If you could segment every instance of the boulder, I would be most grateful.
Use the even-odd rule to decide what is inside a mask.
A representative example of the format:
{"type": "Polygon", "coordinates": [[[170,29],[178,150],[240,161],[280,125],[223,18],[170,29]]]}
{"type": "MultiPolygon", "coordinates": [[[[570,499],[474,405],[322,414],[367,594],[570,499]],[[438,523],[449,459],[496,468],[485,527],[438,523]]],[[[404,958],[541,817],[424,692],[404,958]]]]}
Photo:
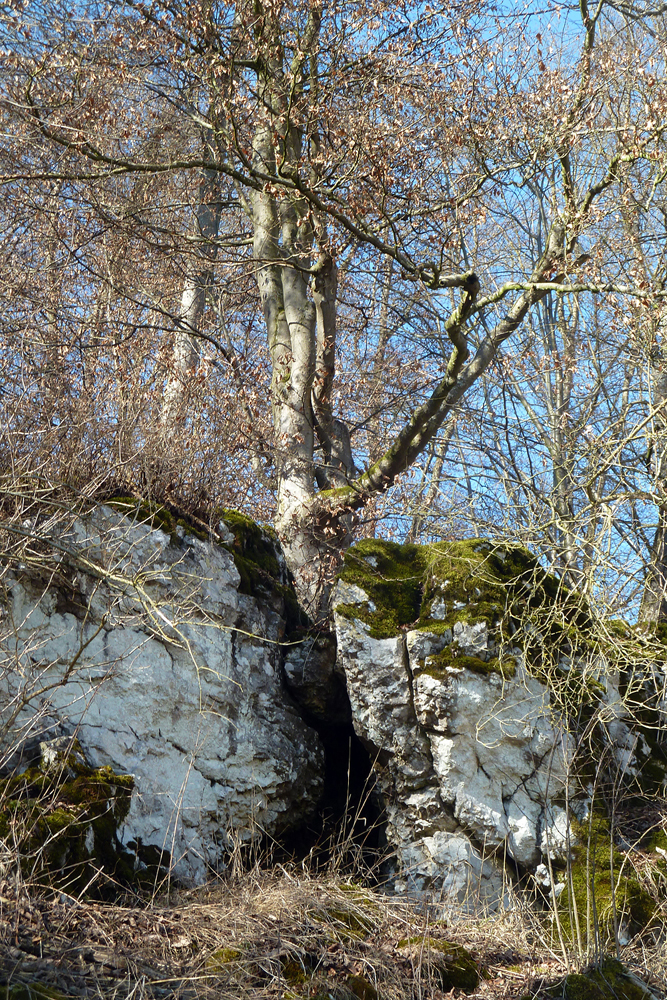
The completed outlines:
{"type": "Polygon", "coordinates": [[[449,897],[476,908],[502,905],[509,877],[527,871],[540,873],[550,864],[560,868],[572,857],[578,836],[571,818],[588,816],[590,801],[586,784],[576,778],[577,724],[586,727],[597,710],[601,722],[581,742],[588,756],[599,745],[601,756],[588,762],[581,773],[594,774],[609,743],[608,764],[636,776],[645,742],[630,723],[618,687],[619,681],[590,641],[590,624],[584,604],[541,570],[531,553],[478,540],[417,547],[370,539],[355,545],[347,554],[334,597],[339,669],[344,672],[355,730],[371,755],[385,806],[388,838],[396,853],[395,889],[436,898],[449,897]]]}
{"type": "Polygon", "coordinates": [[[217,533],[227,545],[162,516],[128,501],[101,506],[50,533],[36,525],[30,527],[36,537],[42,535],[40,563],[5,571],[2,605],[0,701],[5,769],[25,767],[39,741],[75,734],[92,767],[108,766],[135,779],[133,794],[117,838],[140,858],[148,846],[169,853],[175,875],[197,883],[205,877],[208,866],[219,867],[234,844],[299,825],[315,809],[323,788],[324,754],[318,735],[304,721],[283,683],[281,646],[287,621],[292,614],[283,559],[272,537],[247,521],[252,543],[244,533],[245,518],[232,514],[217,533]]]}

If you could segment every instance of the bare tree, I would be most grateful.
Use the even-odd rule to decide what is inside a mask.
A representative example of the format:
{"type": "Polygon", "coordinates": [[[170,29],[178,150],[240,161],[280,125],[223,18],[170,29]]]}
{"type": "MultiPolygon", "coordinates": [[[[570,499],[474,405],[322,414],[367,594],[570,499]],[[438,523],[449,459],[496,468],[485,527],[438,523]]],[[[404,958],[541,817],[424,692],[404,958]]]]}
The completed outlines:
{"type": "MultiPolygon", "coordinates": [[[[22,202],[45,185],[61,184],[61,203],[93,206],[77,223],[95,241],[100,220],[141,251],[137,268],[126,267],[113,291],[125,298],[126,330],[153,327],[163,365],[149,366],[135,389],[145,399],[143,436],[174,419],[176,398],[186,431],[206,398],[208,369],[196,371],[195,343],[207,343],[226,387],[218,404],[229,417],[230,440],[217,443],[226,456],[236,446],[254,454],[254,489],[276,497],[272,515],[304,604],[317,613],[326,606],[327,583],[358,518],[418,463],[450,419],[463,419],[473,389],[510,340],[542,309],[551,311],[568,367],[579,299],[659,301],[663,286],[624,279],[619,261],[614,199],[626,198],[628,172],[641,169],[657,190],[663,182],[665,129],[662,42],[641,16],[630,20],[602,0],[592,9],[582,0],[576,16],[560,11],[504,17],[473,3],[432,9],[421,4],[310,2],[148,6],[130,1],[103,9],[38,4],[24,13],[2,85],[6,128],[17,136],[4,170],[5,191],[22,202]],[[235,288],[243,291],[236,322],[261,365],[254,385],[239,351],[216,325],[216,302],[231,302],[235,288]],[[405,370],[400,391],[381,392],[383,367],[402,344],[405,370]],[[350,378],[365,322],[375,369],[350,378]],[[253,414],[252,394],[269,374],[270,428],[253,414]],[[385,282],[380,309],[363,309],[376,274],[385,282]],[[186,401],[180,389],[189,379],[196,394],[186,401]],[[155,398],[162,377],[165,403],[155,398]],[[260,345],[259,305],[265,346],[260,345]]],[[[552,387],[551,427],[561,548],[568,573],[574,564],[568,500],[572,477],[564,416],[570,391],[567,375],[552,387]]],[[[109,283],[95,260],[88,281],[109,283]]]]}

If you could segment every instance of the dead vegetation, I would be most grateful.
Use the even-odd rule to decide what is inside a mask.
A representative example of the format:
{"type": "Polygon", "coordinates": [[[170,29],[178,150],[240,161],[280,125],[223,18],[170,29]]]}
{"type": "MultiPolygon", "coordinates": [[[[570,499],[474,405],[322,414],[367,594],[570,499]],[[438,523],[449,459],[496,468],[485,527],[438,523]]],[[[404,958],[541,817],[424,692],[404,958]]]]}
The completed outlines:
{"type": "MultiPolygon", "coordinates": [[[[532,911],[518,905],[503,914],[474,919],[452,909],[433,913],[340,876],[313,876],[298,868],[279,866],[269,870],[256,869],[193,891],[172,890],[143,901],[136,897],[114,905],[77,899],[62,892],[32,891],[9,873],[0,884],[0,981],[7,987],[0,995],[17,1000],[24,997],[213,998],[220,1000],[296,1000],[301,997],[322,1000],[436,1000],[447,995],[464,995],[441,975],[443,954],[454,944],[470,956],[480,975],[478,985],[464,991],[480,1000],[538,997],[573,968],[549,946],[545,926],[532,911]]],[[[659,998],[667,997],[667,951],[663,941],[635,941],[622,955],[623,960],[659,998]]]]}

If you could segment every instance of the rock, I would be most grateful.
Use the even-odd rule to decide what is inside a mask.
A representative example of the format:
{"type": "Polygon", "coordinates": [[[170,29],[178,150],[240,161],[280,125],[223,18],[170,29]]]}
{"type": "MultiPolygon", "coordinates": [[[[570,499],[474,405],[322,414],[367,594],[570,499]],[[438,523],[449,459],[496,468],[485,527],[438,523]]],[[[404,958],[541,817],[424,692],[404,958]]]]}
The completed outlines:
{"type": "MultiPolygon", "coordinates": [[[[355,729],[382,767],[381,781],[388,805],[389,835],[409,873],[408,884],[434,888],[449,886],[460,899],[467,895],[471,881],[485,886],[485,896],[502,897],[502,876],[492,876],[492,863],[481,860],[484,850],[505,845],[512,860],[528,868],[540,862],[543,848],[546,785],[554,796],[562,791],[566,776],[561,753],[563,738],[550,722],[549,690],[520,666],[509,680],[494,672],[483,674],[458,667],[428,668],[429,656],[440,651],[447,637],[421,632],[384,640],[370,639],[367,624],[340,617],[337,621],[340,663],[345,671],[355,729]]],[[[555,816],[549,828],[551,852],[563,853],[560,818],[555,816]]],[[[475,650],[480,653],[482,630],[475,631],[475,650]]]]}
{"type": "MultiPolygon", "coordinates": [[[[187,532],[183,538],[130,519],[110,506],[101,506],[85,518],[76,519],[59,539],[54,574],[41,580],[25,572],[7,575],[3,653],[14,658],[16,669],[3,675],[0,702],[8,728],[5,747],[75,732],[92,766],[110,765],[115,771],[134,775],[135,789],[119,838],[137,852],[151,845],[172,855],[174,873],[185,880],[202,881],[209,865],[219,866],[232,844],[266,833],[273,835],[304,820],[317,804],[323,786],[323,750],[316,732],[305,724],[282,682],[280,641],[285,629],[285,606],[279,587],[272,591],[266,570],[253,563],[246,547],[237,567],[230,549],[187,532]]],[[[254,540],[268,560],[276,545],[268,536],[254,540]]],[[[229,525],[236,539],[242,526],[238,520],[229,525]]]]}
{"type": "Polygon", "coordinates": [[[476,656],[484,660],[488,659],[489,649],[489,634],[488,623],[484,621],[471,623],[458,621],[454,624],[453,635],[453,640],[464,654],[470,656],[476,656]]]}
{"type": "Polygon", "coordinates": [[[288,689],[298,703],[319,722],[327,725],[350,726],[350,709],[343,673],[337,668],[335,635],[317,635],[311,636],[287,649],[284,660],[284,672],[288,689]]]}
{"type": "MultiPolygon", "coordinates": [[[[359,544],[367,567],[366,548],[372,547],[377,572],[359,569],[363,562],[356,558],[334,597],[339,664],[345,674],[354,727],[374,761],[386,806],[388,839],[397,852],[396,886],[403,890],[497,906],[504,898],[503,851],[521,868],[534,869],[547,853],[562,860],[574,838],[563,811],[551,803],[563,790],[575,744],[554,722],[549,687],[526,669],[521,649],[504,647],[502,658],[488,611],[502,607],[495,582],[478,575],[466,604],[452,588],[462,574],[449,558],[440,581],[436,575],[434,557],[412,547],[411,574],[399,547],[375,540],[359,544]],[[421,557],[428,568],[435,599],[426,590],[420,607],[410,589],[406,598],[391,592],[389,609],[382,606],[388,580],[413,588],[421,557]],[[391,608],[405,606],[412,628],[389,617],[391,608]],[[442,617],[443,607],[452,609],[449,617],[442,617]]],[[[474,578],[469,565],[488,561],[488,548],[465,550],[465,578],[474,578]]],[[[517,574],[510,557],[496,562],[496,574],[517,574]]]]}

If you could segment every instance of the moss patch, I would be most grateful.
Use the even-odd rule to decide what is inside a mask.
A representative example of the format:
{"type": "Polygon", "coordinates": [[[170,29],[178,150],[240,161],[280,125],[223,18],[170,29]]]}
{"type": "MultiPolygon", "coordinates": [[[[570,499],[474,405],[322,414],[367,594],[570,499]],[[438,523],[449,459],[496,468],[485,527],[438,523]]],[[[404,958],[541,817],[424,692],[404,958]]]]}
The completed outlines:
{"type": "Polygon", "coordinates": [[[613,958],[603,958],[600,964],[581,973],[572,973],[548,990],[547,995],[553,998],[565,998],[565,1000],[647,1000],[651,992],[629,977],[621,962],[613,958]]]}
{"type": "Polygon", "coordinates": [[[451,644],[439,653],[428,656],[424,661],[420,661],[419,669],[415,670],[415,675],[427,674],[437,679],[445,679],[448,668],[465,669],[481,675],[498,674],[509,680],[516,673],[517,661],[512,656],[494,657],[487,661],[478,657],[459,654],[456,644],[451,644]]]}
{"type": "Polygon", "coordinates": [[[360,975],[349,975],[345,983],[353,995],[360,1000],[378,1000],[378,992],[372,984],[364,977],[360,975]]]}
{"type": "Polygon", "coordinates": [[[621,852],[612,841],[608,819],[594,811],[589,822],[581,825],[572,819],[573,827],[578,843],[573,849],[569,872],[563,875],[566,887],[559,897],[558,902],[561,927],[571,941],[577,941],[578,934],[584,947],[600,933],[603,940],[613,939],[615,918],[618,927],[624,926],[634,933],[650,925],[656,915],[656,904],[637,877],[628,857],[621,852]]]}
{"type": "Polygon", "coordinates": [[[370,635],[374,638],[386,638],[399,634],[402,626],[415,623],[419,616],[423,598],[424,578],[423,547],[408,544],[402,545],[377,539],[367,539],[354,546],[346,553],[340,577],[343,581],[360,586],[369,596],[370,602],[364,606],[350,605],[341,605],[336,610],[345,617],[362,619],[370,625],[370,635]]]}
{"type": "Polygon", "coordinates": [[[216,520],[223,520],[234,536],[234,541],[232,548],[234,554],[240,556],[242,560],[249,562],[264,575],[265,579],[276,581],[281,578],[281,567],[278,560],[276,547],[277,543],[275,533],[270,529],[263,528],[251,519],[237,510],[222,508],[216,512],[216,520]]]}
{"type": "MultiPolygon", "coordinates": [[[[170,536],[171,540],[177,544],[180,540],[176,532],[177,523],[185,524],[185,520],[178,521],[165,506],[146,500],[141,500],[128,496],[114,496],[105,501],[106,504],[124,514],[137,523],[144,524],[161,531],[170,536]]],[[[194,530],[188,525],[187,530],[194,530]]]]}
{"type": "Polygon", "coordinates": [[[355,910],[329,905],[324,909],[311,912],[312,919],[320,923],[329,924],[336,932],[337,937],[342,941],[362,940],[370,935],[376,926],[372,915],[360,910],[355,910]]]}
{"type": "Polygon", "coordinates": [[[477,964],[471,954],[462,946],[446,940],[426,935],[413,937],[399,942],[398,947],[409,949],[412,956],[419,964],[422,976],[426,975],[435,980],[439,988],[444,991],[460,989],[467,993],[473,992],[479,984],[480,974],[477,964]]]}
{"type": "Polygon", "coordinates": [[[218,972],[223,970],[228,966],[236,962],[242,958],[242,951],[236,948],[227,946],[219,949],[212,953],[206,961],[206,969],[211,972],[218,972]]]}
{"type": "Polygon", "coordinates": [[[605,691],[594,666],[600,655],[615,665],[619,660],[616,638],[621,625],[608,635],[594,623],[585,600],[543,570],[535,556],[519,546],[495,545],[481,538],[419,546],[398,544],[377,539],[366,539],[348,550],[339,579],[358,587],[368,595],[368,601],[338,604],[337,614],[364,622],[372,639],[392,638],[409,629],[444,635],[451,630],[453,641],[448,648],[425,661],[423,669],[434,674],[451,666],[483,674],[497,673],[509,679],[516,671],[516,659],[501,652],[519,646],[532,673],[551,688],[553,708],[573,719],[585,712],[590,720],[605,691]],[[458,623],[485,623],[499,656],[485,659],[458,651],[454,629],[458,623]],[[571,664],[583,659],[592,666],[585,671],[571,664]]]}
{"type": "Polygon", "coordinates": [[[485,621],[490,625],[498,624],[512,603],[520,599],[523,609],[555,599],[562,589],[556,580],[541,570],[535,557],[526,550],[518,547],[496,547],[481,539],[437,543],[425,546],[403,545],[377,539],[367,539],[352,547],[346,554],[340,578],[363,589],[370,596],[367,605],[343,605],[336,609],[345,616],[366,621],[374,638],[386,638],[397,634],[407,626],[424,629],[439,634],[456,623],[485,621]],[[438,617],[432,617],[436,606],[438,617]]]}
{"type": "Polygon", "coordinates": [[[267,594],[275,594],[282,604],[287,639],[295,633],[307,629],[311,623],[299,604],[286,568],[278,559],[279,545],[275,532],[272,528],[261,526],[239,511],[224,508],[216,511],[215,520],[223,520],[235,538],[233,543],[227,547],[231,553],[240,576],[239,592],[253,596],[259,591],[267,594]]]}
{"type": "Polygon", "coordinates": [[[24,874],[50,884],[63,884],[72,892],[96,886],[99,881],[95,873],[101,868],[107,876],[129,884],[135,881],[134,858],[121,848],[117,838],[117,827],[128,813],[134,781],[131,775],[118,775],[109,767],[94,769],[82,762],[82,756],[74,740],[70,753],[49,766],[32,767],[23,773],[0,781],[0,836],[13,846],[19,856],[24,874]]]}

